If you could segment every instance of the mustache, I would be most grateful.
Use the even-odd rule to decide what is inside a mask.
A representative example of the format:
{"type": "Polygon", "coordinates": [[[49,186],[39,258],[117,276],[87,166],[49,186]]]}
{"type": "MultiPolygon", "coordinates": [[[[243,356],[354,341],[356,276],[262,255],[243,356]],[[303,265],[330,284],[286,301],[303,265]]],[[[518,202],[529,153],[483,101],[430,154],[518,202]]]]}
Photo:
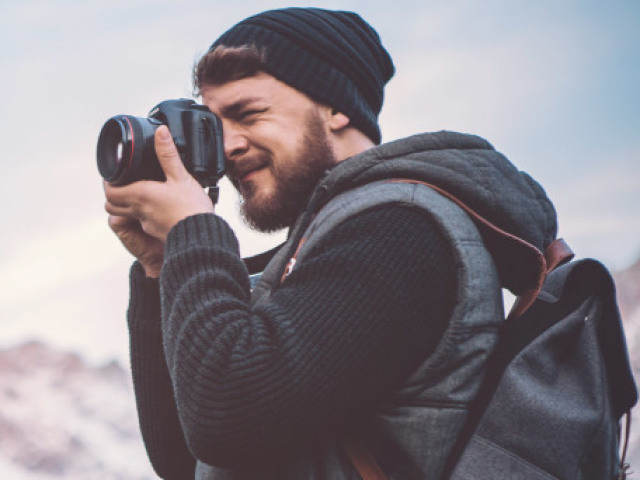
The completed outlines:
{"type": "Polygon", "coordinates": [[[233,182],[237,182],[242,177],[251,171],[260,169],[268,166],[270,162],[266,155],[258,155],[250,157],[245,157],[239,160],[235,160],[231,161],[227,160],[226,165],[227,174],[233,182]]]}

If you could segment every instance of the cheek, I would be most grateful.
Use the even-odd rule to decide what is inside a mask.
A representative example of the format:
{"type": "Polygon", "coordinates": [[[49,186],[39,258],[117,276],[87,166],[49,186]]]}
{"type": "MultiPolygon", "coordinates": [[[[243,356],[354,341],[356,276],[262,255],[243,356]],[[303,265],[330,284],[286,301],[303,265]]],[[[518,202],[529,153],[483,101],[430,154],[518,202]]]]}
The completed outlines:
{"type": "Polygon", "coordinates": [[[301,138],[296,137],[292,134],[284,140],[273,145],[272,156],[272,166],[276,175],[286,174],[286,172],[296,167],[298,163],[305,160],[300,158],[301,154],[304,150],[304,143],[301,138]]]}
{"type": "Polygon", "coordinates": [[[240,194],[244,196],[246,200],[260,201],[265,200],[272,196],[277,187],[276,172],[272,165],[270,165],[262,169],[253,172],[236,186],[240,194]]]}
{"type": "Polygon", "coordinates": [[[264,121],[252,126],[251,131],[247,133],[252,142],[256,146],[266,151],[272,152],[275,155],[287,157],[293,152],[297,150],[303,135],[300,124],[293,122],[276,122],[264,121]]]}

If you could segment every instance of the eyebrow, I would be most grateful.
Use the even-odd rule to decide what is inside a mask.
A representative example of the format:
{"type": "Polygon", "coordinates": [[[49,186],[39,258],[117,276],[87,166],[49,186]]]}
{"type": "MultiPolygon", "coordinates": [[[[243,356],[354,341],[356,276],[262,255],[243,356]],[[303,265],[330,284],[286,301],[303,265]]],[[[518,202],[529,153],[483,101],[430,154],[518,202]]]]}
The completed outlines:
{"type": "Polygon", "coordinates": [[[241,99],[223,107],[222,107],[220,112],[222,116],[232,118],[236,116],[245,108],[250,104],[254,102],[263,101],[263,97],[259,97],[250,97],[241,99]]]}

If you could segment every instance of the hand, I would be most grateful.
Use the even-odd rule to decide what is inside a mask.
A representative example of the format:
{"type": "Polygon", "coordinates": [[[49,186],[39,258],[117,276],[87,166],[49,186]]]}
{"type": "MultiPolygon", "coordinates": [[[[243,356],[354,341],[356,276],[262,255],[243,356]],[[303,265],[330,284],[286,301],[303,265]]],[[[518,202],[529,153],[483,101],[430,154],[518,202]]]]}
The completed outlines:
{"type": "Polygon", "coordinates": [[[161,241],[145,233],[139,221],[128,217],[109,215],[109,226],[119,238],[125,247],[132,255],[136,257],[143,267],[147,277],[154,278],[159,278],[163,261],[164,245],[161,241]]]}
{"type": "Polygon", "coordinates": [[[167,127],[163,125],[155,131],[155,147],[159,162],[166,176],[166,182],[142,181],[118,187],[105,183],[105,192],[107,200],[105,208],[109,214],[139,221],[143,232],[164,243],[171,228],[182,219],[200,213],[214,213],[214,207],[209,197],[202,187],[188,172],[182,163],[167,127]]]}

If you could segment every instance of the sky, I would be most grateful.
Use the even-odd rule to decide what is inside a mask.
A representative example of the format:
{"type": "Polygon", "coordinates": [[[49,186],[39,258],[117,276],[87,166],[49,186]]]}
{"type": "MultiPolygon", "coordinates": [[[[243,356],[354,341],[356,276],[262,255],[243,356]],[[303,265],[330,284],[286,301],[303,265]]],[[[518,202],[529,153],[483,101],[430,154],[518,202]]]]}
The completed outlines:
{"type": "MultiPolygon", "coordinates": [[[[127,360],[128,345],[125,316],[128,297],[128,271],[132,260],[107,227],[102,186],[95,162],[96,139],[104,122],[116,113],[142,117],[161,100],[191,97],[191,70],[194,63],[218,35],[241,19],[263,10],[291,6],[315,6],[356,11],[376,28],[395,62],[396,72],[387,89],[380,121],[384,142],[424,131],[451,130],[480,135],[543,185],[559,213],[560,232],[580,257],[595,257],[615,271],[631,265],[640,255],[640,1],[540,0],[533,2],[498,0],[296,2],[184,0],[31,1],[23,2],[0,0],[0,91],[2,98],[0,121],[0,225],[0,347],[33,338],[79,353],[90,361],[127,360]]],[[[237,197],[228,183],[223,184],[218,212],[236,229],[244,255],[255,254],[280,242],[284,234],[260,235],[249,231],[237,217],[237,197]]]]}

